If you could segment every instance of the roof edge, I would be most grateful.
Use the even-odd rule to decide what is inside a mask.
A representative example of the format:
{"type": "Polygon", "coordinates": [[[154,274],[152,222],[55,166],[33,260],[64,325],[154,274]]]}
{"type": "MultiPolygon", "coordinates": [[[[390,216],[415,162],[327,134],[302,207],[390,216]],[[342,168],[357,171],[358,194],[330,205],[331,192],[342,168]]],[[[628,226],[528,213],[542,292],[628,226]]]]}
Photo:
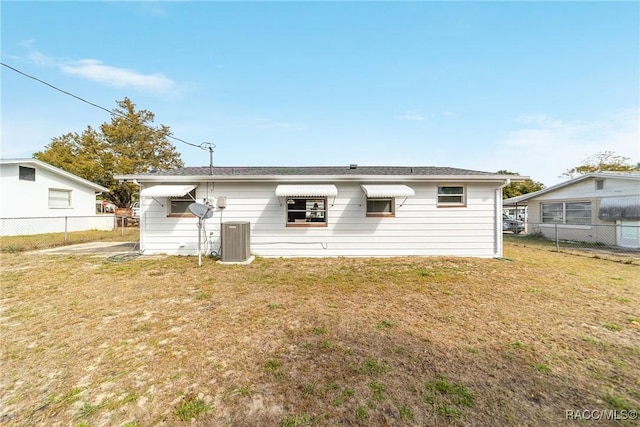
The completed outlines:
{"type": "Polygon", "coordinates": [[[590,178],[610,178],[630,180],[636,180],[640,181],[640,173],[631,172],[629,173],[615,173],[600,172],[596,173],[588,173],[566,181],[562,182],[541,190],[523,195],[510,198],[503,200],[503,204],[512,204],[526,201],[530,199],[565,187],[590,178]]]}
{"type": "Polygon", "coordinates": [[[21,159],[0,159],[0,164],[30,164],[37,165],[52,172],[93,188],[96,190],[103,192],[107,192],[111,191],[107,188],[98,184],[56,167],[38,159],[32,158],[25,158],[21,159]]]}
{"type": "Polygon", "coordinates": [[[526,176],[502,175],[248,175],[244,176],[214,175],[186,175],[182,176],[174,175],[117,175],[113,178],[123,181],[135,181],[152,183],[167,182],[214,181],[239,182],[258,181],[283,182],[304,181],[312,182],[331,181],[356,182],[360,181],[377,182],[423,182],[427,181],[458,182],[472,181],[479,182],[502,182],[508,180],[512,182],[521,182],[530,178],[526,176]]]}

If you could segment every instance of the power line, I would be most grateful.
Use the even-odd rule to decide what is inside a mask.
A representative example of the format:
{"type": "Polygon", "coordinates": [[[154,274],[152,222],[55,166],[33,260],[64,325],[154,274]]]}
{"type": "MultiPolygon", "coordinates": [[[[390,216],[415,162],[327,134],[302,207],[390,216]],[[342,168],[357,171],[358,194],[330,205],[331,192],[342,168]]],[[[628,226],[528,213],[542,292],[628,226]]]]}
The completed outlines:
{"type": "MultiPolygon", "coordinates": [[[[87,104],[105,111],[111,115],[115,115],[133,122],[131,118],[114,110],[110,110],[104,107],[57,87],[47,82],[19,70],[0,61],[0,65],[10,69],[15,72],[26,77],[36,81],[49,87],[66,95],[70,96],[87,104]]],[[[205,150],[209,150],[211,152],[214,147],[215,149],[215,144],[204,142],[198,145],[170,135],[167,135],[168,138],[178,141],[191,146],[205,150]]],[[[153,130],[150,126],[142,125],[149,129],[153,130]]]]}

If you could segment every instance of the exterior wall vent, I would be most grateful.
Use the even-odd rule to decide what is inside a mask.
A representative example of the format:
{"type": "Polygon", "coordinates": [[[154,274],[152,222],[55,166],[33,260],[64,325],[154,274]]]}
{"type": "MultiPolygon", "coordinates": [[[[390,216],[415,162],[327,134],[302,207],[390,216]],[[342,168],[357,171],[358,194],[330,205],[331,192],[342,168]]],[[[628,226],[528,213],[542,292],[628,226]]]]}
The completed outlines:
{"type": "Polygon", "coordinates": [[[230,221],[222,223],[221,236],[221,262],[242,262],[248,260],[250,257],[250,222],[240,221],[230,221]]]}

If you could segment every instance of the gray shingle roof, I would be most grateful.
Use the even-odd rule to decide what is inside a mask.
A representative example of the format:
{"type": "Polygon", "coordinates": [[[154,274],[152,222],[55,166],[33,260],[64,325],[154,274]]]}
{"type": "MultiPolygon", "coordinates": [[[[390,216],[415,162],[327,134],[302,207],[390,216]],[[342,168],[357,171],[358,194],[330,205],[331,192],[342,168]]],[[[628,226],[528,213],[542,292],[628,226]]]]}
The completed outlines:
{"type": "Polygon", "coordinates": [[[306,175],[346,175],[375,175],[382,176],[386,175],[421,176],[460,176],[497,175],[496,173],[447,167],[417,166],[412,167],[392,166],[358,166],[354,168],[347,166],[323,166],[293,167],[226,167],[214,166],[212,173],[207,165],[202,167],[188,167],[176,169],[157,171],[153,173],[141,174],[141,176],[201,176],[205,175],[226,176],[260,176],[283,175],[295,176],[306,175]]]}

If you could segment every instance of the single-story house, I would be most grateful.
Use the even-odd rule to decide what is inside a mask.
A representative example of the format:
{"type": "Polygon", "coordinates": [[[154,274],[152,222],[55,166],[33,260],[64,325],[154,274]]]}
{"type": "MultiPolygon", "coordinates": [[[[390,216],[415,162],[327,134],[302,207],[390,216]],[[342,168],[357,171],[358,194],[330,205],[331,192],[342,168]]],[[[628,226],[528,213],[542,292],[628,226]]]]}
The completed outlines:
{"type": "Polygon", "coordinates": [[[539,191],[504,200],[504,207],[518,208],[527,207],[528,233],[538,233],[550,238],[555,238],[558,234],[560,239],[636,248],[640,248],[640,172],[603,172],[586,174],[539,191]]]}
{"type": "Polygon", "coordinates": [[[113,227],[113,218],[96,219],[96,195],[109,189],[36,159],[0,159],[0,172],[1,198],[0,203],[1,235],[23,235],[65,231],[65,220],[68,231],[92,229],[109,229],[113,227]]]}
{"type": "Polygon", "coordinates": [[[140,184],[141,208],[140,233],[140,250],[147,254],[198,255],[199,236],[209,241],[216,252],[230,250],[224,240],[226,224],[234,229],[243,224],[249,236],[241,236],[238,245],[247,244],[251,254],[265,257],[378,256],[439,255],[489,257],[502,257],[502,188],[512,181],[522,181],[525,177],[445,167],[381,167],[353,165],[338,167],[191,167],[141,174],[116,176],[120,180],[140,184]],[[213,207],[212,216],[202,219],[207,234],[200,235],[199,220],[188,207],[195,202],[213,207]]]}

